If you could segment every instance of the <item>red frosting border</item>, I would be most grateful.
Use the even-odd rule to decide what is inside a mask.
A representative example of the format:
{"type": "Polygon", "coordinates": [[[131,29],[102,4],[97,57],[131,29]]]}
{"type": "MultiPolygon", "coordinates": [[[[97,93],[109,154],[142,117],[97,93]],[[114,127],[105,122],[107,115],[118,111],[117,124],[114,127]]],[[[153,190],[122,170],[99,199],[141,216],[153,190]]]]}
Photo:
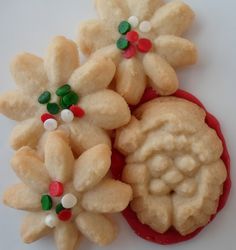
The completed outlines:
{"type": "MultiPolygon", "coordinates": [[[[148,226],[141,223],[138,219],[135,212],[132,211],[130,207],[129,207],[123,211],[123,215],[126,220],[131,227],[137,235],[146,240],[163,245],[175,244],[181,242],[186,241],[191,239],[201,232],[204,227],[199,228],[194,232],[188,235],[184,236],[180,235],[174,228],[169,229],[166,233],[162,234],[158,233],[152,229],[148,226]]],[[[182,90],[178,90],[173,96],[179,97],[195,103],[201,107],[206,111],[206,123],[212,128],[216,131],[223,144],[223,153],[221,158],[224,162],[226,166],[228,175],[224,185],[223,193],[220,198],[217,213],[211,217],[209,223],[214,219],[216,215],[225,205],[228,199],[231,187],[230,170],[230,157],[227,148],[225,140],[221,130],[220,125],[217,119],[207,111],[201,102],[194,96],[187,92],[182,90]]],[[[120,180],[121,176],[125,163],[125,157],[119,152],[113,148],[111,170],[114,178],[120,180]]],[[[151,88],[147,88],[140,102],[137,106],[131,107],[131,111],[132,110],[146,102],[159,97],[159,95],[151,88]]]]}

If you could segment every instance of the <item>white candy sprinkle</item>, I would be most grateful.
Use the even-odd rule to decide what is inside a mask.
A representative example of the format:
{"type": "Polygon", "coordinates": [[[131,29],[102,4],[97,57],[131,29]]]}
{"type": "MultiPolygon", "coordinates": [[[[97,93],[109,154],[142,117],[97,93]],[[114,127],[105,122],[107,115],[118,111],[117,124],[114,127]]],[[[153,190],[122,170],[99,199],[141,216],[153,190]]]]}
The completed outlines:
{"type": "Polygon", "coordinates": [[[148,21],[143,21],[142,23],[141,21],[139,28],[141,32],[146,33],[150,31],[151,29],[151,23],[148,21]]]}
{"type": "Polygon", "coordinates": [[[56,129],[57,127],[57,121],[55,119],[49,118],[51,119],[47,119],[44,123],[44,126],[45,130],[52,131],[56,129]]]}
{"type": "Polygon", "coordinates": [[[61,111],[61,118],[64,122],[68,123],[72,121],[73,121],[74,117],[74,115],[72,111],[68,109],[65,109],[61,111]]]}
{"type": "Polygon", "coordinates": [[[132,17],[129,17],[128,21],[132,27],[132,28],[136,28],[137,27],[139,23],[139,19],[135,16],[130,16],[132,17]]]}
{"type": "Polygon", "coordinates": [[[63,207],[68,209],[71,208],[75,206],[77,202],[77,199],[73,194],[69,193],[65,195],[64,195],[62,199],[61,198],[61,203],[63,207]]]}
{"type": "Polygon", "coordinates": [[[55,215],[54,214],[50,214],[46,216],[45,219],[45,223],[48,227],[53,228],[55,227],[57,223],[57,219],[55,215]]]}

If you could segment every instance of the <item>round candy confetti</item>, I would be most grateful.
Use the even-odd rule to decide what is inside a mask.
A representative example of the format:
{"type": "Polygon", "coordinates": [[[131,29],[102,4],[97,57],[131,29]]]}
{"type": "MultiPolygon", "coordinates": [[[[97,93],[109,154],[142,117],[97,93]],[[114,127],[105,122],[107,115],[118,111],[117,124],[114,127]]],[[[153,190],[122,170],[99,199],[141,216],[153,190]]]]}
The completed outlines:
{"type": "Polygon", "coordinates": [[[45,223],[48,227],[53,228],[55,227],[57,223],[57,219],[55,215],[54,214],[50,214],[46,216],[45,219],[45,223]]]}
{"type": "Polygon", "coordinates": [[[129,48],[126,49],[123,54],[124,58],[130,59],[131,58],[135,56],[137,51],[136,52],[136,47],[134,45],[130,45],[129,48]]]}
{"type": "Polygon", "coordinates": [[[70,209],[66,209],[62,210],[58,215],[58,218],[62,221],[66,221],[70,220],[71,216],[72,218],[72,213],[70,209]]]}
{"type": "Polygon", "coordinates": [[[40,96],[39,95],[38,102],[41,104],[45,104],[49,102],[51,98],[51,93],[48,91],[43,92],[40,96]]]}
{"type": "Polygon", "coordinates": [[[52,198],[48,195],[42,195],[41,200],[41,205],[43,210],[47,211],[51,209],[52,207],[52,198]]]}
{"type": "Polygon", "coordinates": [[[74,115],[72,111],[68,109],[65,109],[61,111],[61,118],[64,122],[68,123],[72,121],[73,121],[74,117],[74,115]]]}
{"type": "Polygon", "coordinates": [[[56,119],[54,116],[48,113],[43,113],[45,114],[41,115],[41,121],[44,123],[46,120],[51,119],[56,119]]]}
{"type": "Polygon", "coordinates": [[[56,129],[57,127],[57,121],[54,119],[48,119],[44,122],[44,126],[45,130],[52,131],[56,129]]]}
{"type": "Polygon", "coordinates": [[[64,195],[62,199],[61,198],[61,203],[63,207],[69,209],[67,208],[71,208],[75,206],[77,202],[77,199],[73,194],[69,193],[65,195],[64,195]]]}
{"type": "Polygon", "coordinates": [[[146,33],[150,31],[151,29],[151,23],[148,21],[144,21],[140,23],[139,28],[141,32],[146,33]]]}
{"type": "Polygon", "coordinates": [[[70,92],[71,88],[71,86],[67,84],[64,85],[56,90],[56,95],[61,97],[65,95],[70,92]]]}
{"type": "Polygon", "coordinates": [[[60,109],[58,104],[56,103],[48,103],[47,105],[47,109],[49,113],[54,115],[59,113],[59,111],[60,109]]]}
{"type": "Polygon", "coordinates": [[[138,41],[138,45],[137,46],[139,51],[143,53],[146,53],[150,51],[152,47],[152,43],[149,39],[143,38],[138,41]]]}
{"type": "Polygon", "coordinates": [[[64,104],[68,107],[72,105],[74,105],[78,103],[79,99],[78,95],[74,92],[72,91],[69,92],[69,93],[64,96],[63,96],[62,100],[64,104]]]}
{"type": "Polygon", "coordinates": [[[126,39],[122,37],[123,38],[118,39],[116,44],[118,49],[125,50],[127,47],[128,49],[129,43],[130,42],[126,39]]]}
{"type": "Polygon", "coordinates": [[[136,28],[138,26],[139,22],[139,21],[138,17],[134,16],[130,16],[132,17],[129,17],[128,21],[132,27],[132,28],[136,28]]]}
{"type": "Polygon", "coordinates": [[[85,111],[80,107],[75,105],[72,105],[70,108],[70,109],[73,113],[75,117],[77,117],[81,118],[85,115],[85,111]]]}
{"type": "Polygon", "coordinates": [[[65,209],[60,202],[59,205],[58,203],[55,209],[56,213],[59,214],[62,210],[66,210],[65,209]]]}
{"type": "Polygon", "coordinates": [[[126,38],[129,42],[133,43],[138,41],[139,37],[139,34],[135,31],[131,31],[126,34],[126,38]]]}
{"type": "Polygon", "coordinates": [[[70,106],[66,105],[63,101],[63,98],[61,98],[60,101],[60,106],[62,109],[66,109],[70,106]]]}
{"type": "Polygon", "coordinates": [[[62,195],[64,191],[64,188],[62,183],[57,181],[53,181],[53,183],[52,181],[49,187],[49,192],[52,197],[58,197],[62,195]]]}
{"type": "Polygon", "coordinates": [[[118,29],[120,34],[124,35],[131,30],[131,26],[129,22],[125,21],[122,21],[119,25],[118,29]]]}

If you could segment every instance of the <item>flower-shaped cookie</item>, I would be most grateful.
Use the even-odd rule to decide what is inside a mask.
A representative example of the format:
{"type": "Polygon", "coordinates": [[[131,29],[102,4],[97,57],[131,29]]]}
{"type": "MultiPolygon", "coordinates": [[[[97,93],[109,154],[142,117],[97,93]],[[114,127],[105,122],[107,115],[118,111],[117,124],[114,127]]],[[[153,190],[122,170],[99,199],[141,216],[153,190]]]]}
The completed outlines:
{"type": "Polygon", "coordinates": [[[20,122],[14,129],[11,136],[11,144],[15,150],[25,146],[36,147],[40,138],[44,135],[46,130],[52,130],[58,127],[62,127],[70,132],[71,139],[75,149],[78,154],[92,146],[103,143],[110,145],[110,139],[104,129],[108,130],[117,128],[127,123],[130,118],[130,112],[128,106],[123,98],[115,92],[106,88],[113,79],[115,72],[115,66],[111,59],[105,58],[100,58],[97,60],[91,60],[79,67],[79,56],[75,43],[63,37],[55,37],[49,47],[46,56],[44,60],[38,57],[28,53],[24,53],[17,56],[13,61],[11,65],[11,71],[17,85],[18,89],[6,93],[0,96],[0,112],[10,118],[20,122]]]}
{"type": "Polygon", "coordinates": [[[135,211],[141,223],[146,224],[159,233],[164,233],[173,226],[181,235],[187,235],[199,228],[206,225],[217,210],[219,199],[223,191],[223,184],[227,176],[225,165],[221,158],[223,150],[222,142],[218,137],[215,131],[208,126],[205,122],[206,112],[197,105],[183,99],[172,97],[162,97],[146,103],[135,111],[130,123],[122,129],[118,130],[115,145],[126,157],[126,165],[123,172],[122,180],[132,185],[134,194],[134,198],[131,203],[132,210],[135,211]]]}
{"type": "Polygon", "coordinates": [[[110,167],[111,159],[111,151],[109,146],[102,144],[95,146],[81,154],[77,159],[74,159],[68,138],[63,131],[55,131],[49,133],[45,145],[45,156],[43,160],[37,153],[37,152],[27,146],[17,151],[12,161],[12,166],[15,172],[22,181],[22,183],[11,187],[4,193],[4,203],[13,208],[29,211],[22,224],[21,233],[22,238],[25,243],[30,243],[39,239],[53,231],[56,244],[58,249],[63,250],[74,250],[80,237],[80,233],[96,244],[103,245],[109,244],[116,237],[116,227],[105,214],[119,212],[126,208],[132,197],[132,191],[129,185],[111,179],[106,175],[110,167]]]}
{"type": "Polygon", "coordinates": [[[194,17],[194,14],[190,7],[180,1],[175,1],[165,4],[160,0],[96,0],[96,6],[101,20],[93,20],[82,23],[79,28],[78,45],[83,52],[90,55],[96,51],[95,56],[101,55],[110,57],[118,66],[116,77],[116,91],[122,95],[129,104],[137,104],[142,96],[148,81],[160,95],[169,95],[173,93],[177,90],[179,84],[174,68],[190,65],[195,63],[197,59],[197,52],[195,46],[189,41],[180,37],[190,26],[194,17]]]}

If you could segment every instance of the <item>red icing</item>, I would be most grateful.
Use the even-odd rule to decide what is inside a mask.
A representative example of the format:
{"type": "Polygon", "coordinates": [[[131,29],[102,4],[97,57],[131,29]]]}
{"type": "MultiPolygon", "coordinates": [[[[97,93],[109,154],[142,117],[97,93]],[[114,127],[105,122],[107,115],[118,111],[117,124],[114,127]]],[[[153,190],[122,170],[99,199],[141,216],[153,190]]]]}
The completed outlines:
{"type": "Polygon", "coordinates": [[[129,59],[135,56],[137,51],[136,52],[136,47],[135,46],[131,44],[124,52],[123,55],[125,58],[129,59]]]}
{"type": "Polygon", "coordinates": [[[72,213],[70,209],[66,209],[62,210],[58,215],[58,218],[62,221],[67,221],[71,219],[72,215],[72,213]]]}
{"type": "Polygon", "coordinates": [[[41,121],[44,123],[46,120],[51,119],[56,119],[54,116],[48,113],[44,113],[41,117],[41,121]]]}
{"type": "MultiPolygon", "coordinates": [[[[163,234],[158,233],[152,229],[148,226],[141,223],[138,219],[135,212],[132,211],[130,207],[129,207],[123,211],[123,215],[129,224],[133,229],[137,235],[146,240],[154,242],[160,244],[164,245],[173,244],[185,241],[191,239],[201,232],[204,227],[198,229],[194,232],[186,236],[181,235],[173,228],[172,228],[163,234]]],[[[182,90],[178,90],[173,96],[185,99],[197,104],[201,107],[206,111],[206,123],[212,128],[216,131],[223,144],[224,149],[221,158],[225,163],[228,175],[226,180],[224,184],[224,188],[223,193],[220,198],[217,213],[224,207],[228,199],[231,187],[230,170],[230,158],[225,141],[224,137],[221,131],[220,124],[214,116],[207,112],[205,108],[201,102],[197,98],[190,94],[182,90]]],[[[121,179],[121,175],[125,164],[125,157],[120,153],[117,150],[113,149],[111,170],[113,175],[115,179],[121,179]]],[[[144,103],[153,99],[159,97],[153,89],[147,88],[139,104],[135,107],[131,107],[132,110],[144,103]]],[[[210,220],[211,222],[215,217],[216,215],[213,215],[210,220]]]]}
{"type": "Polygon", "coordinates": [[[126,34],[126,38],[129,42],[133,43],[137,42],[139,38],[139,34],[135,31],[131,31],[126,34]]]}
{"type": "Polygon", "coordinates": [[[140,52],[145,53],[149,52],[150,51],[152,47],[152,43],[149,39],[143,38],[141,39],[139,39],[137,47],[140,52]]]}
{"type": "Polygon", "coordinates": [[[80,107],[75,105],[72,105],[70,108],[70,109],[73,113],[75,117],[77,117],[81,118],[85,115],[85,111],[80,107]]]}
{"type": "Polygon", "coordinates": [[[49,187],[49,192],[52,197],[59,197],[63,194],[64,190],[63,184],[57,181],[53,181],[53,183],[52,181],[49,187]]]}

